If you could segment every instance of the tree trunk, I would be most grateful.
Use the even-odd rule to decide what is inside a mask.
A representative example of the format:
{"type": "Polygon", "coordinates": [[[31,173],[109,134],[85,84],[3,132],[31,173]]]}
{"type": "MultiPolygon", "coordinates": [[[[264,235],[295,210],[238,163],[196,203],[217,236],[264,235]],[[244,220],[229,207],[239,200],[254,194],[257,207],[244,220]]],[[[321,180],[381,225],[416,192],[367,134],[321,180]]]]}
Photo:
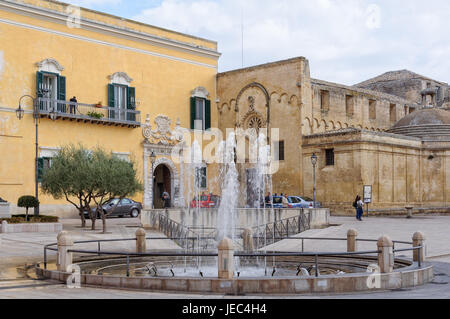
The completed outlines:
{"type": "Polygon", "coordinates": [[[103,234],[106,234],[107,229],[106,228],[106,214],[102,213],[101,217],[102,216],[103,232],[103,234]]]}
{"type": "Polygon", "coordinates": [[[84,216],[84,212],[83,208],[81,208],[79,209],[81,221],[81,228],[85,228],[86,226],[86,220],[84,216]]]}
{"type": "Polygon", "coordinates": [[[26,222],[28,222],[28,207],[26,207],[26,222]]]}

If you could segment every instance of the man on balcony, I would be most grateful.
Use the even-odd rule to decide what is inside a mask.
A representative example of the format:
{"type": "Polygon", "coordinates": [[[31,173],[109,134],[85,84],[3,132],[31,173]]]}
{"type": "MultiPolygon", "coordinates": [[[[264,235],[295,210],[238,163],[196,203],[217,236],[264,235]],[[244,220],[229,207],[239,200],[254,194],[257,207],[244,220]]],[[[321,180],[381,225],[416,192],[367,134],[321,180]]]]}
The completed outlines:
{"type": "Polygon", "coordinates": [[[71,104],[70,105],[70,113],[72,114],[76,114],[76,106],[77,100],[75,96],[74,97],[70,99],[71,104]]]}

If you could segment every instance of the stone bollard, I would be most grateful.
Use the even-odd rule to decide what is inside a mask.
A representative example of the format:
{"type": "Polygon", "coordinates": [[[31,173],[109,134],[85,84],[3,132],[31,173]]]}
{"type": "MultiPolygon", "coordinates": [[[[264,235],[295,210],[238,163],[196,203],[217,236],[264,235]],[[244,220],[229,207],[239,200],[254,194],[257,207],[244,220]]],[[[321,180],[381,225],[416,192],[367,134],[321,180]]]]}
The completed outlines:
{"type": "Polygon", "coordinates": [[[412,211],[414,207],[411,206],[407,206],[405,207],[407,211],[407,218],[409,219],[413,217],[412,215],[412,211]]]}
{"type": "Polygon", "coordinates": [[[232,279],[234,275],[234,251],[233,244],[232,240],[228,238],[224,238],[218,245],[218,279],[232,279]]]}
{"type": "Polygon", "coordinates": [[[244,251],[248,252],[252,252],[254,251],[253,234],[252,229],[248,228],[243,231],[243,245],[244,251]]]}
{"type": "Polygon", "coordinates": [[[381,273],[390,273],[393,271],[394,261],[393,247],[393,243],[389,237],[387,236],[382,236],[384,237],[380,237],[377,243],[378,250],[380,251],[378,254],[378,264],[381,273]]]}
{"type": "Polygon", "coordinates": [[[57,255],[57,270],[63,272],[67,272],[73,261],[73,256],[71,252],[69,254],[68,250],[73,249],[74,242],[71,237],[67,231],[62,231],[58,234],[57,239],[58,250],[57,255]]]}
{"type": "Polygon", "coordinates": [[[4,220],[1,225],[1,233],[7,233],[7,230],[8,224],[6,220],[4,220]]]}
{"type": "Polygon", "coordinates": [[[416,262],[423,263],[425,260],[425,237],[423,233],[421,232],[415,232],[413,236],[413,247],[424,246],[424,247],[420,249],[421,250],[415,249],[413,252],[413,261],[416,262]]]}
{"type": "Polygon", "coordinates": [[[146,233],[144,229],[143,228],[139,228],[136,232],[136,252],[139,253],[145,253],[146,251],[146,233]]]}
{"type": "Polygon", "coordinates": [[[356,237],[358,236],[358,232],[354,229],[349,229],[347,233],[347,252],[356,252],[357,250],[357,244],[356,237]]]}

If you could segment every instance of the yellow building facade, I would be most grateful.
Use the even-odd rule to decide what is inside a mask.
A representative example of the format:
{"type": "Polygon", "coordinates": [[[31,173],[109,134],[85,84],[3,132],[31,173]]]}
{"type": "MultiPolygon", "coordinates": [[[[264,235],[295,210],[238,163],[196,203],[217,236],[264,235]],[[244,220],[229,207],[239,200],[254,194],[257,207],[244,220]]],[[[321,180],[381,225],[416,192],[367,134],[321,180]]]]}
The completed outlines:
{"type": "MultiPolygon", "coordinates": [[[[40,170],[49,165],[52,156],[64,145],[81,143],[89,149],[99,145],[125,159],[133,159],[137,164],[139,176],[146,190],[135,198],[148,207],[156,203],[154,192],[169,191],[173,205],[185,204],[182,166],[171,157],[172,148],[182,140],[179,135],[196,133],[202,139],[208,127],[217,127],[216,88],[217,65],[220,54],[217,50],[217,43],[93,11],[74,7],[59,2],[30,0],[18,1],[0,0],[0,197],[14,205],[21,195],[34,195],[35,179],[35,157],[36,129],[33,117],[35,104],[39,114],[38,137],[38,153],[40,170]],[[25,113],[21,121],[16,115],[19,101],[25,113]],[[152,152],[157,158],[153,166],[149,158],[152,152]],[[152,165],[156,175],[152,179],[152,165]]],[[[74,210],[65,202],[40,194],[41,212],[64,216],[73,215],[74,210]]],[[[214,192],[214,185],[204,185],[204,191],[214,192]]],[[[205,173],[212,174],[213,167],[205,173]]]]}

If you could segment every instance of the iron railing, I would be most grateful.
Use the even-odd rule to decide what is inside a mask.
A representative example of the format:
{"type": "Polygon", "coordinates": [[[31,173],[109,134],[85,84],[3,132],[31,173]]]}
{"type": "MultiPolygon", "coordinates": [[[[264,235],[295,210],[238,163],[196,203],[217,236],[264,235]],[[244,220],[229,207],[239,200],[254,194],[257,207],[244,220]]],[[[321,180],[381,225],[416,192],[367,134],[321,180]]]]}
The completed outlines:
{"type": "MultiPolygon", "coordinates": [[[[178,252],[151,252],[145,253],[118,251],[105,251],[101,250],[101,243],[106,242],[131,241],[135,241],[137,238],[130,238],[128,239],[90,240],[88,241],[75,241],[74,244],[98,243],[98,250],[92,250],[70,249],[66,251],[69,253],[88,254],[102,256],[117,256],[126,258],[126,276],[130,277],[130,257],[218,257],[218,252],[195,252],[195,250],[178,252]]],[[[255,257],[259,258],[276,257],[314,257],[315,277],[320,277],[320,257],[350,257],[355,256],[362,257],[366,255],[380,254],[381,250],[375,250],[371,251],[345,252],[255,252],[251,253],[238,251],[234,253],[234,257],[255,257]]],[[[313,240],[346,241],[346,238],[333,238],[292,237],[283,239],[298,240],[313,240]]],[[[57,243],[53,243],[44,246],[44,269],[47,269],[48,260],[47,257],[47,250],[58,252],[57,243]]],[[[420,257],[421,252],[425,247],[422,245],[403,249],[393,249],[394,259],[397,252],[413,251],[417,250],[420,257]]],[[[146,240],[200,240],[203,238],[195,237],[186,237],[182,238],[146,238],[146,240]]],[[[398,244],[404,244],[413,245],[413,243],[401,241],[392,241],[398,244]]],[[[359,239],[359,241],[374,242],[378,240],[368,239],[359,239]]],[[[417,265],[420,270],[423,266],[419,257],[417,265]]]]}
{"type": "Polygon", "coordinates": [[[258,249],[264,246],[273,244],[281,240],[288,238],[292,235],[301,233],[310,229],[310,215],[305,213],[303,209],[302,209],[299,215],[294,217],[289,218],[275,221],[261,226],[257,226],[253,227],[254,237],[254,244],[258,249]]]}
{"type": "Polygon", "coordinates": [[[60,118],[75,121],[80,121],[104,124],[117,125],[136,127],[141,125],[141,119],[140,112],[132,109],[98,106],[89,104],[78,103],[46,98],[38,98],[36,104],[36,111],[39,116],[53,116],[57,119],[60,118]]]}

